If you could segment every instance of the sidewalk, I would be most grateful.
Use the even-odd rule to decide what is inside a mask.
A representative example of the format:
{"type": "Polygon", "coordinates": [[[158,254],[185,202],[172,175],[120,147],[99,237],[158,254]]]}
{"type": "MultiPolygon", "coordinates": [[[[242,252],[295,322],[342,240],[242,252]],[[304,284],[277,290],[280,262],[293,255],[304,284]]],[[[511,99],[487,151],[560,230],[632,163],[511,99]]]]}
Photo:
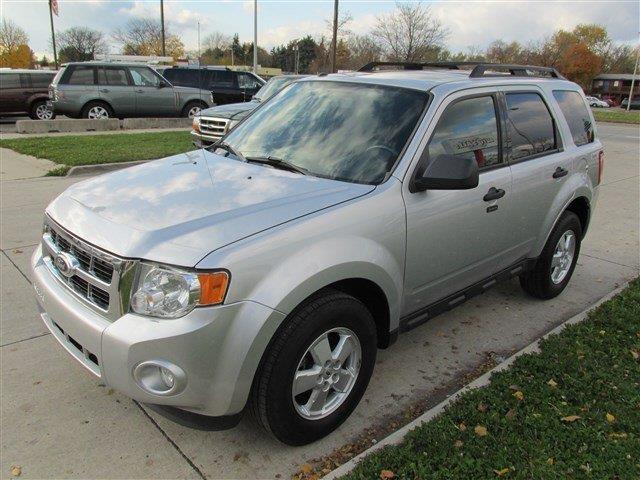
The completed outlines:
{"type": "Polygon", "coordinates": [[[0,181],[6,181],[32,178],[44,176],[47,172],[57,165],[49,160],[35,158],[35,157],[18,153],[10,149],[0,148],[0,181]]]}

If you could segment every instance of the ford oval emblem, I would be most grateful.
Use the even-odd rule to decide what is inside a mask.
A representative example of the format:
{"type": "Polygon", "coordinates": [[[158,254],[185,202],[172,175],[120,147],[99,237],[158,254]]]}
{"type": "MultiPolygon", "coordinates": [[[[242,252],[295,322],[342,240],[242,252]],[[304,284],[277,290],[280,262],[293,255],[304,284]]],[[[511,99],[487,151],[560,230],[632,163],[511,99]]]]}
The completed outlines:
{"type": "Polygon", "coordinates": [[[61,252],[56,256],[54,261],[54,265],[60,274],[68,278],[73,276],[79,266],[79,262],[75,257],[70,254],[66,252],[61,252]]]}

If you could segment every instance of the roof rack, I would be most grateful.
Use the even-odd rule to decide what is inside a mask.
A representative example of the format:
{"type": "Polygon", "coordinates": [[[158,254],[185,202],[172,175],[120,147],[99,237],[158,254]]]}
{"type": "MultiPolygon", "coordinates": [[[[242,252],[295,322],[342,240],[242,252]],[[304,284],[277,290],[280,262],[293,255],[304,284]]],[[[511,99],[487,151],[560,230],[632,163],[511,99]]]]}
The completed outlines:
{"type": "Polygon", "coordinates": [[[555,68],[529,65],[506,64],[477,62],[459,62],[443,61],[441,62],[370,62],[362,67],[357,71],[364,72],[369,72],[374,70],[379,67],[391,66],[392,67],[400,67],[405,70],[421,70],[425,68],[438,68],[452,70],[460,70],[466,67],[473,67],[469,75],[470,78],[476,78],[509,75],[523,77],[539,77],[548,76],[552,78],[565,79],[555,68]],[[504,73],[498,73],[495,71],[504,71],[504,73]]]}

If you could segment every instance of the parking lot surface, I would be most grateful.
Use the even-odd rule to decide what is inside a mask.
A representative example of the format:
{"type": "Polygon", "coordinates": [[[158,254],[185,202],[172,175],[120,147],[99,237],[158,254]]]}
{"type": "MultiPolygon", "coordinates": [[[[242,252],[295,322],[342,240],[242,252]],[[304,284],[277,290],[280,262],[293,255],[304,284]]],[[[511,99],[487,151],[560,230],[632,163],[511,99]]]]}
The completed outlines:
{"type": "Polygon", "coordinates": [[[48,202],[78,178],[38,178],[1,181],[1,323],[0,327],[1,395],[1,477],[8,477],[12,465],[20,465],[23,478],[287,478],[303,464],[350,443],[367,428],[382,424],[420,400],[457,384],[460,379],[483,363],[518,350],[623,283],[637,276],[640,268],[639,222],[640,136],[637,126],[601,124],[598,131],[606,147],[605,173],[598,204],[573,277],[566,291],[553,301],[542,302],[525,296],[516,280],[497,286],[494,290],[401,336],[391,348],[379,352],[376,368],[364,399],[346,423],[330,436],[309,446],[292,448],[272,440],[245,418],[235,429],[219,432],[198,431],[174,424],[99,383],[59,347],[38,318],[29,278],[29,258],[40,237],[43,210],[48,202]]]}

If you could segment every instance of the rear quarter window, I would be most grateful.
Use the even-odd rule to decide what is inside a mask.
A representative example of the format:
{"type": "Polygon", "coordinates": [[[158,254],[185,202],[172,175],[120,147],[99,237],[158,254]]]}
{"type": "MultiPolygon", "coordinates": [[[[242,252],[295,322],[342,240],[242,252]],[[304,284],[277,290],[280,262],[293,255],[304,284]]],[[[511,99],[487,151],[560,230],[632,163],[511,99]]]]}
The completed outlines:
{"type": "Polygon", "coordinates": [[[594,126],[589,113],[580,93],[574,91],[554,90],[553,94],[560,107],[561,111],[567,122],[575,145],[579,146],[594,142],[595,137],[594,126]]]}
{"type": "Polygon", "coordinates": [[[38,74],[31,74],[31,80],[33,88],[37,88],[46,89],[51,83],[54,77],[54,74],[43,74],[38,73],[38,74]]]}
{"type": "Polygon", "coordinates": [[[506,93],[507,115],[507,144],[510,148],[510,160],[520,160],[534,155],[538,155],[553,151],[557,149],[556,133],[553,119],[545,103],[539,94],[531,92],[524,92],[520,93],[506,93]]]}
{"type": "Polygon", "coordinates": [[[95,85],[95,68],[92,66],[75,66],[70,72],[66,73],[61,82],[71,85],[95,85]]]}

